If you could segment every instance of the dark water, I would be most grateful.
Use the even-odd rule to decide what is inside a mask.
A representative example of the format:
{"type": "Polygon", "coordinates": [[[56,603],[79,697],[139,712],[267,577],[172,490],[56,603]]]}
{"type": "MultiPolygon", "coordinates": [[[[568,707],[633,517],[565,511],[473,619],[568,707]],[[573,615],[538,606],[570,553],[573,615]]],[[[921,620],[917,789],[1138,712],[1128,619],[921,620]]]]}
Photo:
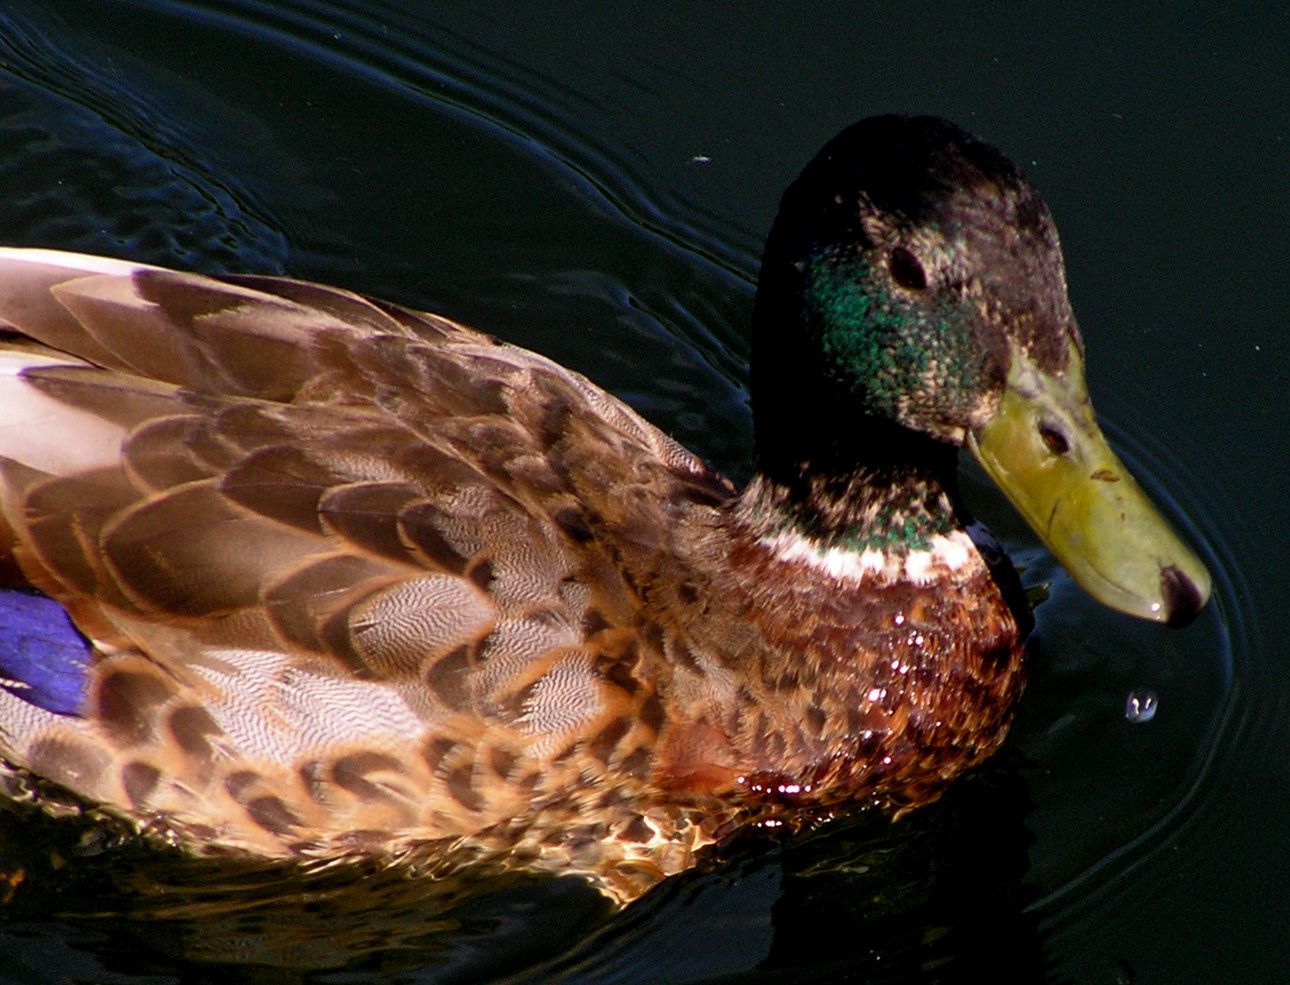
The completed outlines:
{"type": "Polygon", "coordinates": [[[417,2],[413,0],[0,1],[0,241],[104,253],[192,269],[272,272],[325,281],[450,315],[578,367],[729,473],[742,478],[750,440],[744,336],[759,248],[783,188],[826,138],[859,117],[890,110],[938,112],[969,126],[1019,160],[1046,195],[1062,230],[1075,306],[1088,341],[1090,385],[1112,436],[1138,475],[1198,544],[1216,575],[1216,601],[1194,627],[1175,633],[1116,617],[1085,600],[983,483],[969,477],[973,500],[1049,599],[1040,608],[1036,672],[1005,752],[935,805],[894,824],[860,818],[784,845],[740,846],[612,918],[580,885],[495,878],[443,887],[383,874],[201,865],[120,849],[98,828],[13,814],[0,823],[0,869],[26,874],[0,912],[0,982],[367,981],[535,982],[834,981],[1275,982],[1290,956],[1290,789],[1283,505],[1290,420],[1290,291],[1284,239],[1290,224],[1290,15],[1274,6],[941,4],[570,3],[554,6],[417,2]],[[1129,701],[1156,710],[1148,722],[1125,717],[1129,701]]]}

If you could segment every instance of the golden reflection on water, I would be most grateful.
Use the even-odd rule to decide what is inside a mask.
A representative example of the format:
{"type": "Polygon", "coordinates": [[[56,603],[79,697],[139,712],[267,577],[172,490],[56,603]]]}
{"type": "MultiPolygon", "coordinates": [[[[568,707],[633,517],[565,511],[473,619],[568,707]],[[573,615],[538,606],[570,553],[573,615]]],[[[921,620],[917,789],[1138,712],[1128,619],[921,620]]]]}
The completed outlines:
{"type": "Polygon", "coordinates": [[[233,858],[189,858],[109,833],[92,818],[48,819],[32,809],[11,808],[0,813],[0,918],[14,921],[55,919],[99,931],[112,941],[110,951],[150,955],[150,964],[168,958],[181,966],[189,964],[277,968],[305,971],[363,966],[367,970],[424,967],[447,961],[473,941],[496,938],[493,972],[526,965],[569,946],[610,912],[609,902],[576,880],[541,879],[488,864],[441,878],[368,862],[319,867],[233,858]]]}

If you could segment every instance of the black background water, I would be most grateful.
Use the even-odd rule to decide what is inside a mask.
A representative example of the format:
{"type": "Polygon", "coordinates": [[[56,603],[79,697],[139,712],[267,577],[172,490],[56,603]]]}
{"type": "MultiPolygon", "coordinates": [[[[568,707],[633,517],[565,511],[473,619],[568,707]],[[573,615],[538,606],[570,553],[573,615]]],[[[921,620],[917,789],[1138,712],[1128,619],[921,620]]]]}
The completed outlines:
{"type": "Polygon", "coordinates": [[[203,271],[255,270],[323,280],[447,314],[548,354],[587,373],[721,467],[742,479],[749,440],[743,337],[760,243],[785,186],[825,139],[854,119],[889,110],[939,113],[966,125],[1017,159],[1048,198],[1063,237],[1073,300],[1088,343],[1090,390],[1126,457],[1206,553],[1219,578],[1215,603],[1195,627],[1177,634],[1119,619],[1084,600],[983,487],[979,507],[1027,566],[1027,582],[1048,584],[1035,677],[1004,755],[938,805],[895,825],[855,822],[780,849],[762,849],[674,883],[612,921],[574,887],[520,887],[444,915],[404,883],[349,877],[284,887],[281,874],[231,872],[219,903],[186,902],[212,875],[124,855],[27,818],[8,819],[0,834],[33,856],[67,858],[63,869],[34,867],[0,914],[0,981],[287,980],[345,966],[348,980],[564,981],[811,980],[970,981],[982,974],[1080,982],[1281,982],[1290,952],[1290,778],[1287,774],[1285,507],[1290,298],[1285,235],[1290,226],[1290,14],[1274,5],[595,3],[528,5],[399,2],[0,0],[0,242],[99,252],[203,271]],[[160,882],[184,904],[132,908],[130,888],[160,882]],[[1127,721],[1125,700],[1149,690],[1160,702],[1151,722],[1127,721]]]}

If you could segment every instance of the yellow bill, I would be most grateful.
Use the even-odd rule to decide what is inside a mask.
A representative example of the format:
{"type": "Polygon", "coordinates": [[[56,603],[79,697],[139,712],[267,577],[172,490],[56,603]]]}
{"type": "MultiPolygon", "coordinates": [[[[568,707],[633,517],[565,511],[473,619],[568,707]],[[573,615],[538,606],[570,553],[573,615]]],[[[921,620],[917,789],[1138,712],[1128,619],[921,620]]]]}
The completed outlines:
{"type": "Polygon", "coordinates": [[[1113,452],[1097,424],[1084,382],[1082,359],[1076,352],[1061,375],[1045,374],[1021,355],[1015,356],[1006,391],[993,418],[967,441],[969,450],[1078,584],[1102,604],[1132,615],[1180,627],[1191,621],[1203,607],[1211,591],[1211,577],[1203,564],[1169,526],[1113,452]]]}

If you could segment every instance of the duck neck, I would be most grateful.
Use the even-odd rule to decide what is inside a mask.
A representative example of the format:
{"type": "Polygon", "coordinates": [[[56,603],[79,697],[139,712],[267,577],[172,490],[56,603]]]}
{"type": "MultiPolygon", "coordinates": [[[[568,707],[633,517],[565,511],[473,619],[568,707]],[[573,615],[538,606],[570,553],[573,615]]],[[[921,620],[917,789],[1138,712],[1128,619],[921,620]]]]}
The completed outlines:
{"type": "Polygon", "coordinates": [[[715,583],[715,603],[687,627],[693,651],[725,655],[724,666],[699,662],[694,670],[674,661],[672,682],[678,693],[698,695],[689,720],[666,738],[661,781],[687,790],[728,781],[751,803],[823,804],[865,796],[895,804],[915,784],[934,784],[979,760],[998,743],[1007,709],[1020,686],[1019,593],[1006,590],[963,528],[966,517],[956,501],[954,448],[886,425],[844,456],[836,445],[798,461],[760,457],[758,473],[735,505],[738,526],[715,583]],[[723,704],[718,680],[737,667],[744,685],[723,704]]]}
{"type": "Polygon", "coordinates": [[[956,492],[956,449],[888,423],[875,423],[860,430],[861,437],[846,445],[836,440],[815,449],[809,458],[783,458],[759,449],[759,471],[742,495],[738,509],[743,522],[762,539],[795,540],[820,552],[840,551],[862,555],[872,551],[894,559],[929,549],[934,540],[962,528],[965,519],[956,492]]]}

